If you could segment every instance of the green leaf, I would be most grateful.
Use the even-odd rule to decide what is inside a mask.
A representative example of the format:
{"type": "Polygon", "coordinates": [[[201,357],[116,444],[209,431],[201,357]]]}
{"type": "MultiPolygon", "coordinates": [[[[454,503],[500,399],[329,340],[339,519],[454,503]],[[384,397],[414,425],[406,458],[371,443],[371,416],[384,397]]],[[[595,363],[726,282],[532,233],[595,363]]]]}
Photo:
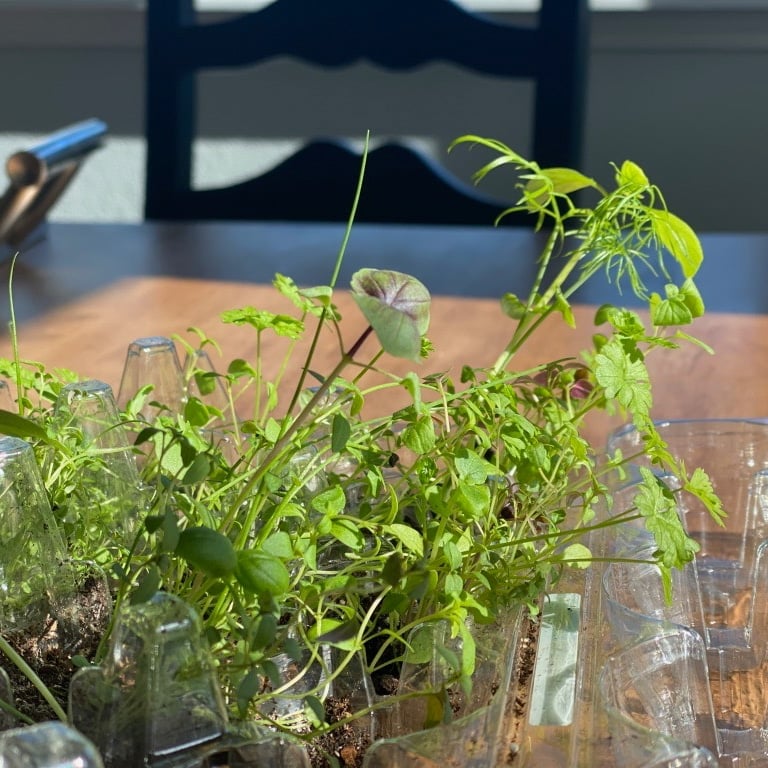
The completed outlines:
{"type": "Polygon", "coordinates": [[[575,543],[566,547],[563,553],[563,560],[566,564],[579,569],[586,569],[590,566],[592,558],[592,554],[588,547],[580,543],[575,543]]]}
{"type": "Polygon", "coordinates": [[[720,499],[715,491],[710,478],[703,468],[697,467],[684,485],[684,490],[694,495],[706,506],[712,517],[719,525],[724,526],[727,514],[723,507],[720,499]]]}
{"type": "Polygon", "coordinates": [[[161,579],[159,570],[156,565],[152,565],[139,581],[137,586],[130,595],[130,603],[134,605],[147,602],[154,596],[160,587],[161,579]]]}
{"type": "Polygon", "coordinates": [[[414,410],[420,414],[425,412],[422,400],[421,393],[422,381],[416,372],[410,371],[401,379],[400,383],[410,395],[413,401],[414,410]]]}
{"type": "Polygon", "coordinates": [[[466,624],[462,623],[461,627],[462,649],[461,672],[463,676],[471,678],[475,671],[476,661],[476,645],[474,637],[471,630],[466,624]]]}
{"type": "Polygon", "coordinates": [[[192,485],[201,482],[207,478],[211,470],[211,462],[207,455],[203,454],[197,454],[181,478],[181,485],[192,485]]]}
{"type": "Polygon", "coordinates": [[[424,544],[422,536],[419,532],[410,526],[400,523],[394,523],[382,527],[384,533],[392,535],[408,550],[414,553],[420,557],[423,556],[424,550],[423,546],[424,544]]]}
{"type": "Polygon", "coordinates": [[[212,394],[216,389],[217,383],[219,377],[216,373],[208,371],[199,371],[194,374],[194,381],[201,395],[203,396],[212,394]]]}
{"type": "Polygon", "coordinates": [[[438,642],[435,647],[437,653],[447,665],[451,677],[452,677],[459,673],[461,668],[461,661],[458,654],[451,649],[438,642]]]}
{"type": "Polygon", "coordinates": [[[283,648],[286,654],[294,661],[298,663],[302,663],[303,651],[302,644],[299,643],[298,639],[288,636],[283,642],[283,648]]]}
{"type": "Polygon", "coordinates": [[[494,475],[498,474],[498,470],[494,465],[487,461],[476,453],[465,448],[460,448],[456,450],[455,461],[455,466],[460,479],[476,485],[485,483],[489,475],[494,475]]]}
{"type": "Polygon", "coordinates": [[[702,317],[705,311],[705,304],[693,280],[689,278],[685,280],[680,289],[680,293],[684,298],[686,304],[690,311],[693,318],[702,317]]]}
{"type": "Polygon", "coordinates": [[[263,435],[268,442],[272,444],[276,443],[280,436],[282,429],[280,424],[275,418],[269,417],[264,426],[263,435]]]}
{"type": "Polygon", "coordinates": [[[139,432],[134,441],[134,444],[138,446],[152,439],[157,435],[160,434],[160,430],[154,427],[145,427],[139,432]]]}
{"type": "Polygon", "coordinates": [[[644,415],[649,413],[652,403],[651,389],[648,371],[643,361],[631,359],[625,352],[618,339],[612,337],[595,357],[595,376],[599,384],[605,389],[606,395],[609,399],[616,399],[619,404],[635,414],[644,415]]]}
{"type": "Polygon", "coordinates": [[[638,187],[649,187],[649,181],[645,173],[637,164],[629,160],[625,160],[622,164],[617,174],[616,181],[619,186],[628,185],[638,187]]]}
{"type": "Polygon", "coordinates": [[[405,662],[413,665],[425,664],[431,661],[433,657],[433,649],[435,644],[434,635],[435,628],[434,625],[424,625],[415,630],[409,639],[405,658],[405,662]]]}
{"type": "Polygon", "coordinates": [[[699,546],[686,533],[679,516],[674,496],[666,486],[646,467],[640,467],[641,483],[635,496],[635,502],[639,512],[643,516],[647,530],[653,535],[657,546],[660,564],[667,568],[679,568],[691,561],[699,546]]]}
{"type": "Polygon", "coordinates": [[[256,618],[250,632],[250,640],[253,646],[257,648],[265,648],[271,645],[277,636],[278,622],[275,616],[271,614],[264,614],[256,618]]]}
{"type": "Polygon", "coordinates": [[[462,555],[459,547],[453,540],[443,540],[442,545],[443,553],[449,566],[453,571],[457,571],[461,568],[462,562],[462,555]]]}
{"type": "Polygon", "coordinates": [[[353,274],[351,285],[353,298],[374,330],[383,349],[391,355],[416,361],[420,361],[421,341],[429,326],[430,295],[425,286],[415,278],[399,272],[388,270],[364,269],[353,274]]]}
{"type": "Polygon", "coordinates": [[[356,623],[352,621],[342,621],[332,618],[324,617],[308,631],[308,635],[311,640],[345,650],[355,650],[359,648],[358,633],[359,629],[356,623]]]}
{"type": "Polygon", "coordinates": [[[448,573],[445,578],[445,590],[448,595],[459,596],[463,588],[463,580],[459,574],[453,573],[448,573]]]}
{"type": "Polygon", "coordinates": [[[257,694],[262,684],[260,678],[255,669],[251,669],[243,678],[238,685],[236,692],[236,700],[240,712],[245,714],[252,698],[257,694]]]}
{"type": "Polygon", "coordinates": [[[36,439],[48,442],[49,438],[44,428],[37,423],[16,413],[5,410],[0,410],[0,433],[11,437],[15,437],[23,439],[36,439]]]}
{"type": "Polygon", "coordinates": [[[304,698],[304,713],[308,720],[315,728],[319,728],[325,722],[325,710],[323,705],[319,698],[313,695],[309,695],[304,698]]]}
{"type": "Polygon", "coordinates": [[[195,397],[189,397],[184,406],[184,418],[188,423],[194,427],[203,427],[210,421],[210,413],[205,404],[195,397]]]}
{"type": "Polygon", "coordinates": [[[337,320],[340,319],[336,306],[332,303],[333,293],[333,289],[329,286],[312,286],[314,287],[304,288],[300,291],[301,295],[313,301],[315,306],[310,310],[312,313],[319,316],[322,311],[325,311],[327,317],[331,317],[337,320]]]}
{"type": "Polygon", "coordinates": [[[402,559],[398,552],[392,552],[387,558],[381,571],[381,577],[383,582],[390,586],[396,586],[403,574],[402,559]]]}
{"type": "Polygon", "coordinates": [[[180,534],[175,552],[190,564],[211,576],[221,578],[231,575],[237,567],[237,556],[231,543],[227,537],[215,530],[202,526],[186,528],[180,534]]]}
{"type": "Polygon", "coordinates": [[[526,185],[525,190],[528,195],[537,199],[538,205],[546,205],[549,201],[550,193],[561,195],[566,195],[585,188],[596,186],[596,182],[590,178],[573,169],[558,167],[540,169],[540,176],[530,180],[526,185]]]}
{"type": "Polygon", "coordinates": [[[424,416],[407,426],[403,431],[401,438],[404,445],[418,455],[423,455],[427,453],[435,446],[436,438],[433,422],[429,416],[424,416]]]}
{"type": "Polygon", "coordinates": [[[331,448],[334,453],[339,453],[344,450],[351,434],[351,427],[349,422],[341,413],[335,414],[332,422],[331,443],[331,448]]]}
{"type": "Polygon", "coordinates": [[[152,438],[156,454],[160,456],[160,465],[163,471],[170,477],[178,477],[184,468],[185,464],[182,457],[182,447],[179,441],[176,440],[166,447],[165,444],[167,437],[163,432],[155,432],[152,438]]]}
{"type": "Polygon", "coordinates": [[[235,578],[247,591],[262,595],[269,595],[276,598],[282,596],[288,591],[290,584],[290,575],[287,568],[281,559],[267,553],[250,550],[241,550],[236,553],[236,566],[234,570],[235,578]]]}
{"type": "MultiPolygon", "coordinates": [[[[663,300],[659,295],[655,293],[651,295],[649,303],[652,323],[657,326],[673,326],[689,324],[693,318],[690,310],[683,296],[678,294],[669,296],[663,300]]],[[[668,292],[672,289],[676,290],[676,286],[667,286],[668,292]]]]}
{"type": "Polygon", "coordinates": [[[424,723],[424,728],[428,729],[446,722],[446,718],[449,717],[450,709],[447,705],[445,692],[438,693],[430,693],[425,696],[426,706],[426,711],[424,723]]]}
{"type": "Polygon", "coordinates": [[[293,555],[293,547],[290,535],[284,531],[276,531],[269,536],[263,543],[261,548],[264,552],[284,560],[290,559],[293,555]]]}
{"type": "Polygon", "coordinates": [[[355,521],[348,518],[340,517],[335,519],[331,525],[330,534],[339,541],[353,551],[357,551],[362,548],[364,541],[355,521]]]}
{"type": "Polygon", "coordinates": [[[151,534],[158,530],[162,524],[165,518],[165,515],[155,515],[153,516],[147,516],[144,522],[147,532],[151,534]]]}
{"type": "Polygon", "coordinates": [[[170,510],[165,513],[162,519],[162,550],[166,552],[171,552],[175,551],[178,545],[180,533],[177,516],[170,510]]]}
{"type": "Polygon", "coordinates": [[[271,329],[279,336],[297,339],[301,337],[305,326],[302,321],[290,316],[257,309],[249,306],[244,308],[228,310],[220,314],[223,323],[237,325],[249,325],[260,331],[271,329]]]}
{"type": "MultiPolygon", "coordinates": [[[[317,303],[313,301],[311,296],[308,291],[300,289],[290,277],[277,273],[273,280],[273,284],[277,290],[303,312],[314,313],[317,308],[317,303]]],[[[315,289],[318,293],[323,290],[325,296],[331,296],[331,290],[328,286],[321,289],[315,289]]]]}
{"type": "Polygon", "coordinates": [[[511,319],[521,319],[524,315],[526,311],[526,304],[516,295],[512,293],[506,293],[502,296],[501,303],[501,307],[504,314],[511,319]]]}
{"type": "Polygon", "coordinates": [[[453,502],[472,519],[481,519],[489,509],[490,503],[490,490],[487,485],[473,485],[462,481],[451,497],[453,502]]]}
{"type": "Polygon", "coordinates": [[[346,505],[346,498],[343,489],[339,486],[333,486],[333,487],[323,491],[313,498],[311,503],[313,508],[317,511],[326,516],[333,516],[341,514],[344,510],[346,505]]]}
{"type": "Polygon", "coordinates": [[[572,308],[567,299],[563,296],[562,292],[558,291],[555,297],[555,308],[561,315],[566,323],[571,328],[576,328],[576,323],[572,308]]]}
{"type": "Polygon", "coordinates": [[[246,376],[256,378],[258,375],[254,368],[245,360],[238,358],[230,362],[227,368],[227,375],[237,378],[246,376]]]}
{"type": "Polygon", "coordinates": [[[655,235],[662,244],[679,263],[685,277],[690,278],[696,274],[703,260],[703,252],[701,244],[693,229],[683,220],[666,210],[649,209],[648,211],[655,235]]]}

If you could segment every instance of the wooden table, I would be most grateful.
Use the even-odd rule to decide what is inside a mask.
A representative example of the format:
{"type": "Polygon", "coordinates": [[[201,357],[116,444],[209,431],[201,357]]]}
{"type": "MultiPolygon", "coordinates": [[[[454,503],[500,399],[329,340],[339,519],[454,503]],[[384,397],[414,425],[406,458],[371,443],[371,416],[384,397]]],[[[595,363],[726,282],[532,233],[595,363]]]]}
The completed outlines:
{"type": "MultiPolygon", "coordinates": [[[[228,224],[188,225],[108,225],[52,224],[48,237],[21,255],[15,271],[14,290],[22,356],[75,370],[84,378],[99,378],[117,387],[128,342],[140,336],[182,334],[189,325],[199,326],[221,341],[226,357],[252,355],[255,340],[249,329],[222,327],[217,320],[220,311],[248,304],[284,312],[289,308],[266,283],[277,270],[304,284],[326,284],[343,229],[334,225],[228,224]]],[[[353,232],[340,285],[345,287],[350,273],[361,266],[396,268],[416,275],[430,287],[434,297],[430,335],[437,350],[420,371],[451,370],[458,376],[461,364],[491,364],[507,339],[512,324],[501,315],[496,297],[507,290],[523,293],[532,278],[540,237],[518,230],[358,226],[353,232]]],[[[656,394],[654,413],[659,418],[766,416],[768,407],[768,235],[711,235],[703,237],[706,261],[699,283],[710,311],[692,330],[717,351],[714,357],[689,344],[681,354],[657,353],[651,364],[656,394]]],[[[592,306],[577,307],[578,328],[574,331],[555,321],[548,324],[516,363],[520,368],[555,358],[578,355],[592,334],[592,306]]],[[[344,316],[345,339],[350,343],[365,323],[346,293],[339,293],[336,299],[344,316]]],[[[618,420],[598,419],[590,426],[590,438],[599,445],[618,420]]],[[[612,289],[600,285],[582,298],[591,304],[620,299],[612,289]]],[[[329,337],[314,367],[329,371],[336,349],[329,337]]],[[[391,369],[403,374],[411,364],[392,360],[391,369]]],[[[0,341],[0,354],[8,355],[11,347],[6,333],[0,341]]],[[[0,315],[8,316],[8,297],[0,298],[0,315]]],[[[269,355],[273,371],[278,364],[276,346],[269,355]]],[[[7,284],[7,264],[0,279],[7,284]]]]}

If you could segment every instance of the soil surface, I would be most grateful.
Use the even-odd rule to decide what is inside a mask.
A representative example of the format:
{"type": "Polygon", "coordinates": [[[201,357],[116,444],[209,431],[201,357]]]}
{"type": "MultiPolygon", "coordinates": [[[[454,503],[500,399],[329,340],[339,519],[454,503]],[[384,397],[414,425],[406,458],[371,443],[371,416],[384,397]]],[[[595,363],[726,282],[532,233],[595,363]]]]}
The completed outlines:
{"type": "MultiPolygon", "coordinates": [[[[332,764],[329,760],[329,756],[333,756],[343,768],[361,768],[366,751],[370,745],[371,741],[368,729],[350,724],[344,724],[315,739],[310,743],[309,750],[310,761],[313,768],[331,768],[332,764]]],[[[339,722],[353,714],[348,699],[340,699],[330,698],[325,702],[326,722],[331,725],[339,722]]]]}
{"type": "MultiPolygon", "coordinates": [[[[106,584],[96,578],[87,578],[77,593],[58,610],[55,618],[50,614],[22,632],[9,632],[6,639],[47,686],[66,712],[70,679],[77,669],[72,660],[77,655],[91,661],[108,624],[111,602],[106,584]]],[[[8,673],[11,682],[15,709],[36,722],[58,718],[32,683],[9,660],[3,660],[2,666],[8,673]]]]}
{"type": "MultiPolygon", "coordinates": [[[[537,623],[529,618],[522,634],[522,639],[518,652],[518,656],[512,678],[513,682],[517,680],[515,696],[508,697],[505,713],[507,725],[503,732],[507,743],[507,765],[515,765],[519,751],[519,739],[527,712],[527,707],[530,693],[531,679],[534,671],[536,655],[536,643],[539,627],[537,623]]],[[[503,755],[506,750],[500,749],[498,754],[503,755]]]]}

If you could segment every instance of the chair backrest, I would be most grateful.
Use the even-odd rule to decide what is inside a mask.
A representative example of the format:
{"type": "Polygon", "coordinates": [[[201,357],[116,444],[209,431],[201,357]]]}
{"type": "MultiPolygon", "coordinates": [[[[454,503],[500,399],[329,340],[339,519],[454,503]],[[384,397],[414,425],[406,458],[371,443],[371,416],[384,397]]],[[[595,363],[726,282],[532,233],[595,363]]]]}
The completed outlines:
{"type": "MultiPolygon", "coordinates": [[[[193,190],[191,179],[196,110],[196,75],[204,69],[235,68],[255,65],[281,56],[292,57],[323,68],[338,68],[366,60],[386,70],[404,71],[435,61],[450,62],[477,73],[503,78],[533,80],[535,87],[531,156],[543,166],[579,167],[586,83],[588,19],[587,0],[542,0],[535,26],[502,24],[465,10],[450,0],[277,0],[262,9],[215,23],[198,24],[193,0],[147,0],[146,187],[145,214],[148,219],[230,219],[344,221],[349,216],[360,166],[360,155],[340,141],[314,141],[281,164],[254,179],[225,188],[193,190]]],[[[504,206],[451,176],[433,160],[398,142],[377,147],[369,155],[357,220],[370,222],[489,225],[504,206]]]]}

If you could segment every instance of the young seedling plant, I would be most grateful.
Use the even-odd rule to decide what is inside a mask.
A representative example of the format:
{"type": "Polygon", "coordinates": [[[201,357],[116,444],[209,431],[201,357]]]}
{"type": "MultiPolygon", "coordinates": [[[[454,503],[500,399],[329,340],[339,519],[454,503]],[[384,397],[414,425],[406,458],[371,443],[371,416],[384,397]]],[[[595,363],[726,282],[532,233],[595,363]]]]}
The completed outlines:
{"type": "MultiPolygon", "coordinates": [[[[85,448],[74,439],[63,440],[48,413],[65,377],[13,357],[1,366],[19,390],[18,411],[0,413],[0,430],[30,438],[39,452],[53,506],[79,559],[92,552],[115,580],[115,614],[126,600],[137,604],[164,589],[196,607],[216,657],[228,704],[236,715],[311,738],[385,705],[376,698],[337,723],[327,721],[324,699],[333,684],[359,668],[376,682],[423,657],[421,642],[441,627],[452,641],[440,647],[444,673],[438,688],[398,694],[428,697],[426,725],[450,719],[449,689],[471,690],[479,627],[495,622],[512,607],[526,603],[533,613],[565,568],[587,568],[593,558],[584,538],[591,531],[641,519],[657,541],[656,559],[664,575],[691,560],[697,548],[680,525],[675,495],[692,492],[719,521],[724,514],[703,471],[682,467],[669,452],[652,424],[648,355],[671,352],[682,343],[699,343],[682,330],[705,310],[693,280],[703,257],[699,241],[688,225],[668,210],[660,191],[629,161],[613,169],[614,185],[608,189],[573,169],[540,167],[497,141],[466,135],[455,143],[479,146],[494,156],[477,174],[478,181],[502,166],[515,171],[518,202],[499,217],[525,210],[546,237],[533,286],[527,295],[504,294],[500,308],[510,327],[509,340],[485,368],[464,366],[457,379],[447,374],[390,374],[385,366],[388,355],[417,362],[429,354],[430,293],[416,278],[390,270],[362,269],[351,280],[351,294],[368,323],[357,339],[345,342],[342,321],[334,301],[344,245],[327,286],[303,288],[281,274],[273,282],[287,304],[283,315],[245,305],[222,314],[223,323],[253,328],[257,353],[253,360],[234,359],[219,373],[201,368],[189,372],[188,396],[181,411],[162,410],[151,423],[139,415],[152,392],[139,391],[123,416],[142,457],[143,525],[130,546],[115,549],[106,527],[103,541],[94,541],[94,527],[78,530],[77,517],[68,513],[65,489],[75,482],[85,448]],[[608,304],[598,309],[593,347],[577,359],[557,360],[523,371],[515,366],[517,355],[551,314],[574,326],[571,298],[585,282],[607,277],[647,303],[648,316],[608,304]],[[644,437],[644,451],[654,464],[681,479],[673,491],[645,472],[633,507],[618,514],[597,514],[610,500],[607,478],[633,457],[599,457],[583,435],[584,420],[593,410],[609,408],[623,412],[644,437]],[[287,349],[278,379],[266,377],[260,348],[270,334],[285,338],[287,349]],[[366,401],[389,391],[406,392],[407,403],[385,416],[366,416],[366,401]],[[338,362],[330,371],[315,371],[312,353],[330,339],[339,347],[338,362]],[[300,339],[309,339],[308,353],[296,372],[290,356],[300,339]],[[665,275],[664,296],[647,289],[646,275],[665,275]],[[281,377],[296,375],[289,399],[279,399],[281,377]],[[665,258],[682,277],[673,280],[665,258]]],[[[214,339],[196,329],[187,349],[216,350],[214,339]]]]}

